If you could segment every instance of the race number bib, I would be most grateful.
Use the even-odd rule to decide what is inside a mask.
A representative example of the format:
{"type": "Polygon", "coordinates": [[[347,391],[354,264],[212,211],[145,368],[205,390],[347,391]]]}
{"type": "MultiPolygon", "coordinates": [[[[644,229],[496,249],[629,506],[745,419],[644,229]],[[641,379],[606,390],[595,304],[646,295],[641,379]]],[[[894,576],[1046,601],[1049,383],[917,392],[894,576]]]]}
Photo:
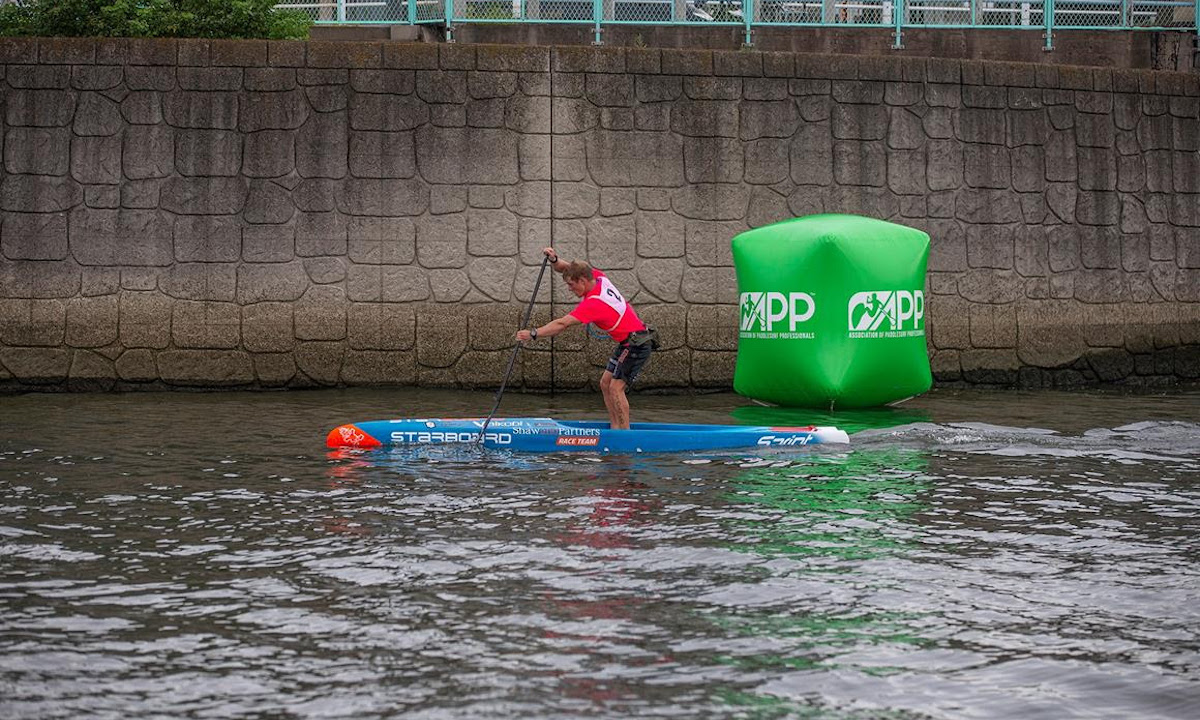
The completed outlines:
{"type": "Polygon", "coordinates": [[[614,310],[617,314],[617,318],[610,328],[601,328],[597,322],[597,327],[606,332],[610,332],[618,326],[623,318],[628,306],[624,298],[606,276],[599,278],[600,291],[595,297],[603,302],[614,310]]]}

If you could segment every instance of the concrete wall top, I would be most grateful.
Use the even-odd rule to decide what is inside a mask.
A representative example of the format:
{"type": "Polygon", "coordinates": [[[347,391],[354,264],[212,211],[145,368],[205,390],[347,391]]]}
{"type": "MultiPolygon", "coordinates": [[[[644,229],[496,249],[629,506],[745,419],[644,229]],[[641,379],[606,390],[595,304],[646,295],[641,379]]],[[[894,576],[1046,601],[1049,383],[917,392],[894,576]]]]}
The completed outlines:
{"type": "Polygon", "coordinates": [[[204,67],[358,69],[421,69],[545,72],[551,68],[561,73],[646,74],[951,83],[1032,88],[1126,92],[1172,96],[1200,96],[1200,74],[1150,70],[953,59],[695,49],[561,46],[557,47],[373,42],[164,39],[0,38],[0,64],[45,64],[204,67]]]}

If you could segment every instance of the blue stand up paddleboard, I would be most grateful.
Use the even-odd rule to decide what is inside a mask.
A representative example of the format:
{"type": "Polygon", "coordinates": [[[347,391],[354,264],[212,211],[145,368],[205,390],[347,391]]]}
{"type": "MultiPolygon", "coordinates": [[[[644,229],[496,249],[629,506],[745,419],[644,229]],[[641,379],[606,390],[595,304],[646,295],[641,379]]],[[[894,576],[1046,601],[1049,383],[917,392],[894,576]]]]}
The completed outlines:
{"type": "MultiPolygon", "coordinates": [[[[848,434],[834,427],[786,427],[648,423],[632,423],[629,430],[612,430],[605,421],[561,421],[548,418],[499,418],[488,421],[482,444],[488,448],[535,452],[585,451],[607,453],[670,452],[736,449],[786,449],[826,443],[849,443],[848,434]]],[[[482,418],[454,419],[405,419],[369,421],[343,425],[332,430],[326,438],[330,448],[377,448],[385,446],[423,446],[460,443],[477,443],[486,421],[482,418]]]]}

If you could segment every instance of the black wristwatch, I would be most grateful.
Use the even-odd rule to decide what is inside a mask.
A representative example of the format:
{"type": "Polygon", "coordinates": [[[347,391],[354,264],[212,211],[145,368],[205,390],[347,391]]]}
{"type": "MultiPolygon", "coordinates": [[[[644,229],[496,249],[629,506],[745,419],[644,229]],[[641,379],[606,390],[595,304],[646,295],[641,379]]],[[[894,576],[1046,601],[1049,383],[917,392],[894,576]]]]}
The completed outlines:
{"type": "Polygon", "coordinates": [[[531,340],[536,340],[536,339],[538,335],[538,331],[536,327],[530,330],[530,336],[531,340]]]}

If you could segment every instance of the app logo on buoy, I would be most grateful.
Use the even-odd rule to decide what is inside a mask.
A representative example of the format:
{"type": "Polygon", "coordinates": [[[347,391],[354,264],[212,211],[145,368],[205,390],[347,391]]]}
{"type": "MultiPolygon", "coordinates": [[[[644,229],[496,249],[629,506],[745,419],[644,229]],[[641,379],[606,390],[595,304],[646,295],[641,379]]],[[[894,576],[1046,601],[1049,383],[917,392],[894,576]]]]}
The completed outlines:
{"type": "Polygon", "coordinates": [[[769,292],[745,292],[740,294],[740,318],[739,337],[743,339],[811,339],[816,336],[812,331],[803,331],[803,324],[812,318],[815,312],[815,302],[812,296],[805,292],[769,292]]]}
{"type": "Polygon", "coordinates": [[[849,337],[853,339],[872,338],[896,338],[924,336],[924,291],[895,290],[891,291],[868,291],[855,293],[850,299],[848,305],[848,321],[849,337]]]}

